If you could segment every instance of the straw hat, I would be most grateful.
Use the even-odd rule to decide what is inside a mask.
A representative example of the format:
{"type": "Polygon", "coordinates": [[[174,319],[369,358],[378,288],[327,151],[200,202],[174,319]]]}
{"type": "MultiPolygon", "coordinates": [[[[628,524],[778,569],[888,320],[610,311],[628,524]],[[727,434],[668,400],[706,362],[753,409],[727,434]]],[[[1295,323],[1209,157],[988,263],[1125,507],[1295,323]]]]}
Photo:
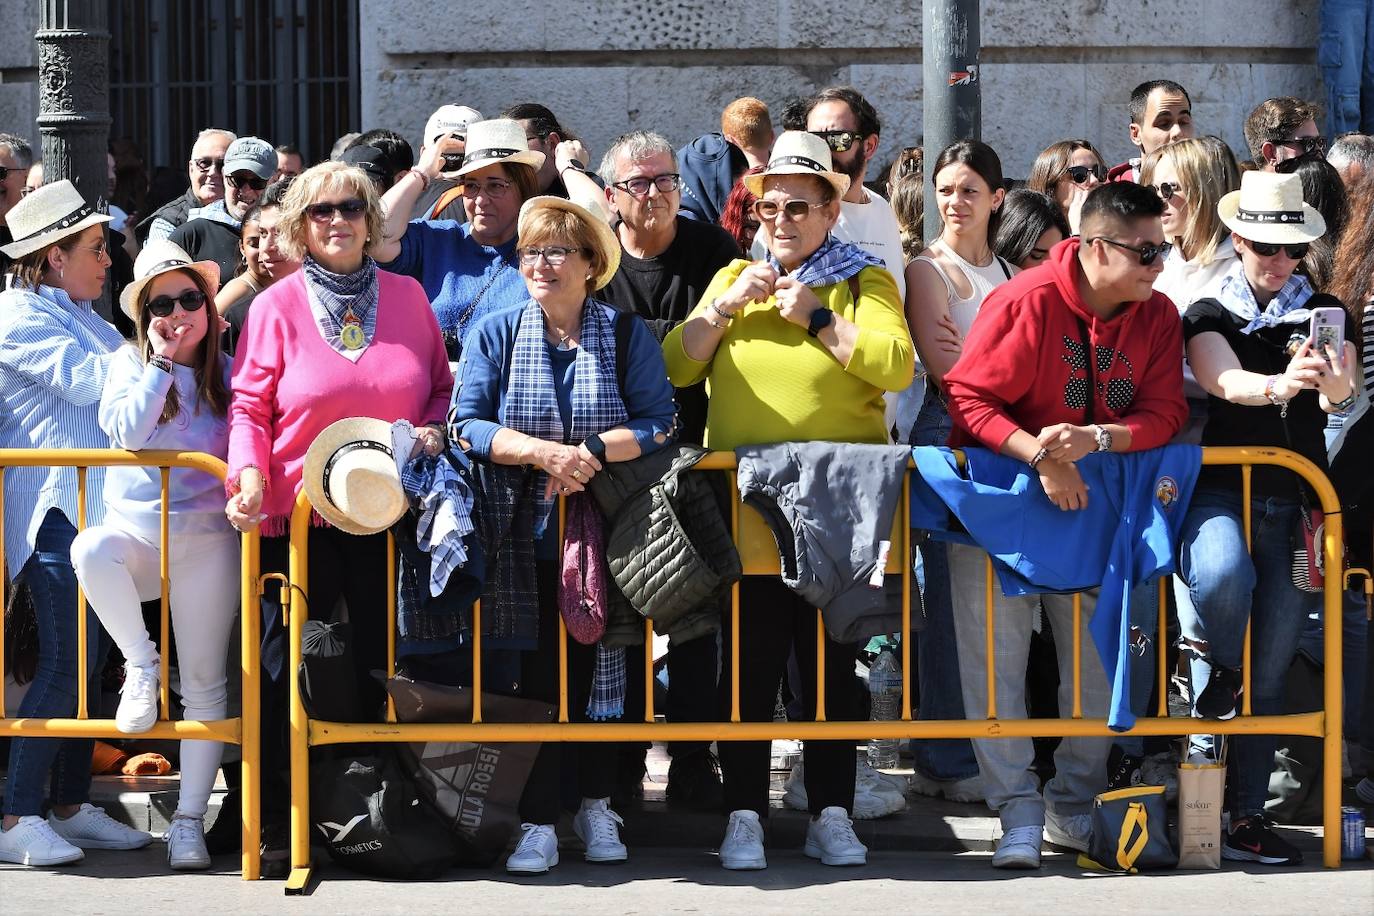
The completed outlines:
{"type": "Polygon", "coordinates": [[[545,159],[543,152],[529,150],[525,132],[518,122],[510,119],[492,119],[468,124],[463,166],[451,174],[455,177],[495,164],[507,162],[525,164],[536,170],[543,166],[545,159]]]}
{"type": "Polygon", "coordinates": [[[1303,189],[1299,175],[1254,171],[1243,173],[1240,190],[1223,195],[1217,206],[1219,216],[1226,226],[1244,239],[1271,244],[1299,244],[1313,241],[1325,235],[1326,224],[1320,212],[1303,200],[1303,189]]]}
{"type": "Polygon", "coordinates": [[[594,290],[602,289],[618,271],[621,255],[621,246],[598,199],[579,194],[576,201],[548,195],[537,196],[525,201],[520,210],[518,222],[518,236],[524,238],[530,217],[540,209],[554,209],[572,213],[591,226],[594,241],[606,265],[600,274],[593,278],[594,290]]]}
{"type": "Polygon", "coordinates": [[[96,212],[82,197],[70,181],[65,179],[41,186],[23,198],[9,210],[5,218],[14,241],[0,249],[9,258],[18,259],[78,233],[91,226],[112,221],[110,216],[96,212]]]}
{"type": "Polygon", "coordinates": [[[384,531],[401,518],[408,508],[408,501],[401,484],[395,454],[391,423],[373,418],[355,417],[336,421],[322,431],[307,450],[303,474],[303,487],[314,509],[329,523],[346,532],[357,535],[368,535],[384,531]]]}
{"type": "Polygon", "coordinates": [[[814,175],[828,182],[834,187],[837,197],[842,198],[849,188],[850,180],[848,176],[834,171],[830,147],[824,139],[805,131],[785,131],[777,140],[771,152],[767,167],[763,172],[744,176],[742,180],[749,191],[757,197],[762,197],[766,177],[774,175],[814,175]]]}
{"type": "Polygon", "coordinates": [[[169,240],[150,241],[141,251],[134,263],[134,281],[121,292],[120,305],[125,314],[137,323],[140,317],[135,312],[135,306],[143,288],[158,276],[172,271],[186,269],[198,273],[205,281],[212,295],[219,289],[220,271],[218,263],[213,261],[194,262],[182,248],[169,240]]]}

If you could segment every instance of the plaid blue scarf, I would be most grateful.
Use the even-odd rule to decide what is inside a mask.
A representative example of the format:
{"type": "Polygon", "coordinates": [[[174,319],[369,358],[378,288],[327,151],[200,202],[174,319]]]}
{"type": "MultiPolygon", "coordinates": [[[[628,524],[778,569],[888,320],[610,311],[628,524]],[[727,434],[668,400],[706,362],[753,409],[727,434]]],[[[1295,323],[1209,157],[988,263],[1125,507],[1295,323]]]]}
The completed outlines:
{"type": "Polygon", "coordinates": [[[365,255],[361,269],[350,274],[337,274],[324,268],[310,256],[305,256],[302,269],[311,309],[325,342],[346,358],[356,363],[369,346],[375,334],[379,293],[376,261],[365,255]],[[365,339],[363,346],[352,351],[342,344],[340,335],[344,317],[350,309],[360,321],[365,339]]]}
{"type": "MultiPolygon", "coordinates": [[[[815,288],[846,281],[866,267],[873,266],[885,267],[885,261],[851,243],[838,240],[834,235],[828,235],[825,242],[789,275],[808,287],[815,288]]],[[[766,262],[781,275],[788,274],[771,252],[766,255],[766,262]]]]}
{"type": "Polygon", "coordinates": [[[1241,260],[1237,258],[1235,263],[1224,278],[1216,298],[1224,307],[1238,318],[1248,322],[1240,331],[1247,335],[1262,327],[1273,327],[1283,324],[1299,324],[1310,320],[1311,311],[1302,307],[1315,293],[1307,277],[1294,273],[1264,309],[1260,308],[1245,274],[1241,260]]]}
{"type": "MultiPolygon", "coordinates": [[[[580,340],[573,367],[572,414],[571,429],[563,427],[544,330],[543,311],[537,302],[531,299],[523,308],[513,346],[503,422],[508,427],[537,438],[573,444],[624,423],[629,418],[617,382],[613,325],[609,307],[588,298],[582,309],[580,340]]],[[[554,504],[553,498],[545,498],[547,475],[540,471],[535,489],[537,501],[535,535],[541,537],[554,504]]]]}

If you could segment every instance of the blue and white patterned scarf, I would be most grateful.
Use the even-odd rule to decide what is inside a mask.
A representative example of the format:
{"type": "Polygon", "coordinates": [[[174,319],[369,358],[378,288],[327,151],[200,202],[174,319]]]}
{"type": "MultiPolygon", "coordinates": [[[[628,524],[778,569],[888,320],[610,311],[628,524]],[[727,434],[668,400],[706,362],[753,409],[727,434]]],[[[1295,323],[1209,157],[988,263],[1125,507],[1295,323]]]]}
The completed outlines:
{"type": "MultiPolygon", "coordinates": [[[[588,298],[583,305],[578,347],[573,368],[572,411],[571,429],[563,427],[544,330],[543,312],[537,301],[531,300],[523,307],[512,351],[503,424],[529,436],[571,444],[622,424],[629,418],[617,381],[613,324],[606,307],[588,298]]],[[[541,472],[536,485],[537,503],[534,535],[542,536],[555,501],[545,497],[547,476],[541,472]]]]}
{"type": "Polygon", "coordinates": [[[1247,335],[1260,328],[1277,326],[1281,324],[1299,324],[1310,321],[1311,311],[1302,307],[1315,293],[1307,277],[1294,273],[1263,310],[1259,306],[1245,274],[1241,260],[1237,258],[1236,262],[1223,279],[1216,298],[1224,307],[1238,318],[1247,322],[1240,332],[1247,335]]]}
{"type": "Polygon", "coordinates": [[[323,338],[328,345],[346,358],[356,363],[369,346],[375,334],[379,293],[376,262],[370,257],[365,256],[361,269],[350,274],[339,274],[329,271],[308,255],[304,259],[302,269],[311,309],[323,338]],[[342,343],[341,334],[344,317],[350,309],[360,321],[365,340],[363,346],[351,350],[342,343]]]}
{"type": "MultiPolygon", "coordinates": [[[[886,267],[883,260],[851,243],[838,240],[834,235],[828,235],[826,241],[804,261],[802,265],[789,275],[811,289],[845,281],[869,266],[886,267]]],[[[766,262],[781,275],[788,274],[771,252],[766,255],[766,262]]]]}

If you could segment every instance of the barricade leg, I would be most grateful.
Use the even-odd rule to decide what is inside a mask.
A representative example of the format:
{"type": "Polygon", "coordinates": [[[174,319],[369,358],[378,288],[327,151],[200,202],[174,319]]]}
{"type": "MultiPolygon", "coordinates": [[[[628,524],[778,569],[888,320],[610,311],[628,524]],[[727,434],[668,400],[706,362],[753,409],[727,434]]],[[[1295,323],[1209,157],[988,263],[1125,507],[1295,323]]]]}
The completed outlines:
{"type": "Polygon", "coordinates": [[[257,584],[260,571],[260,538],[256,531],[243,536],[241,561],[243,567],[240,604],[241,652],[241,711],[240,715],[241,773],[242,872],[244,880],[257,880],[260,876],[261,786],[261,664],[260,659],[261,633],[261,617],[257,584]]]}
{"type": "Polygon", "coordinates": [[[290,848],[291,870],[285,889],[287,894],[304,894],[311,877],[309,822],[309,720],[303,705],[298,674],[302,659],[302,628],[308,615],[308,533],[310,513],[298,507],[292,517],[289,553],[289,585],[282,588],[282,608],[287,617],[289,656],[288,668],[290,725],[289,730],[291,813],[290,818],[290,848]]]}

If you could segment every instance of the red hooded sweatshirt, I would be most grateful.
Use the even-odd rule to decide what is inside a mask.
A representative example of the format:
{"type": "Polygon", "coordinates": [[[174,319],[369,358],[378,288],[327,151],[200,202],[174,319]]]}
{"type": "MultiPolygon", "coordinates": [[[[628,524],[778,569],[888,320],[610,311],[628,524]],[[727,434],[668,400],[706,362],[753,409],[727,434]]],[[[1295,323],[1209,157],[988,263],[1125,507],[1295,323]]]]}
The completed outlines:
{"type": "Polygon", "coordinates": [[[1156,291],[1148,300],[1129,304],[1108,321],[1094,315],[1077,291],[1079,239],[1073,237],[1055,246],[1044,264],[1017,275],[991,292],[982,304],[958,360],[944,381],[952,423],[951,447],[980,444],[997,452],[1018,427],[1036,436],[1044,427],[1063,422],[1086,426],[1088,377],[1081,319],[1097,355],[1094,422],[1124,424],[1132,433],[1132,451],[1164,446],[1186,421],[1188,410],[1183,391],[1181,320],[1167,296],[1156,291]]]}

